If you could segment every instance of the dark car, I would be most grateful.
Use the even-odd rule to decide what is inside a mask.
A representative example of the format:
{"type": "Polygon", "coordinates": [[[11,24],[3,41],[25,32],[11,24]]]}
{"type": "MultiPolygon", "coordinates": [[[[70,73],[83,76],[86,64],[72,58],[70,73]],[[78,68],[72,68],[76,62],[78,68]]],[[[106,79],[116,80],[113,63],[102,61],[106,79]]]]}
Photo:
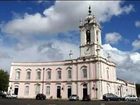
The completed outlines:
{"type": "Polygon", "coordinates": [[[103,99],[106,101],[120,101],[125,99],[121,97],[118,97],[117,95],[110,93],[105,94],[103,95],[103,99]]]}
{"type": "Polygon", "coordinates": [[[79,97],[76,95],[71,95],[69,98],[70,101],[75,101],[79,100],[79,97]]]}
{"type": "Polygon", "coordinates": [[[0,96],[1,98],[5,98],[6,97],[6,93],[5,95],[1,90],[0,92],[0,96]]]}
{"type": "Polygon", "coordinates": [[[45,100],[46,98],[46,96],[44,94],[40,93],[36,95],[36,99],[39,100],[45,100]]]}
{"type": "Polygon", "coordinates": [[[89,95],[85,95],[87,96],[84,96],[82,100],[85,101],[90,101],[91,100],[89,95]]]}

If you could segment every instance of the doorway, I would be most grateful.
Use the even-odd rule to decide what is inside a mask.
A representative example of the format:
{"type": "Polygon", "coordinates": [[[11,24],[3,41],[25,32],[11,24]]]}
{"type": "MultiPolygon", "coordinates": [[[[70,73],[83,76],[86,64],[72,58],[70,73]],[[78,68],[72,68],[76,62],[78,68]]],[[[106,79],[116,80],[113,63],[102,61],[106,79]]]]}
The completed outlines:
{"type": "Polygon", "coordinates": [[[72,91],[71,86],[68,86],[68,92],[67,90],[68,94],[67,92],[68,95],[68,99],[72,94],[71,93],[72,91]]]}
{"type": "Polygon", "coordinates": [[[18,95],[18,88],[15,88],[14,90],[14,94],[17,95],[18,95]]]}
{"type": "Polygon", "coordinates": [[[61,86],[57,86],[57,98],[61,98],[61,86]]]}
{"type": "Polygon", "coordinates": [[[83,84],[83,97],[86,97],[88,94],[87,84],[83,84]]]}

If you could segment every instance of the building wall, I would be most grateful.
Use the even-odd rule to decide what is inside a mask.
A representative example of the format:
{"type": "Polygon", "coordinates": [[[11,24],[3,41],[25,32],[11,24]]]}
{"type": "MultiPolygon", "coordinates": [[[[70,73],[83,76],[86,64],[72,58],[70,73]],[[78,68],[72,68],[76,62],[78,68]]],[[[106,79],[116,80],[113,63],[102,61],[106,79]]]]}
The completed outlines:
{"type": "Polygon", "coordinates": [[[14,93],[16,86],[19,90],[18,93],[18,97],[21,98],[35,98],[36,95],[35,90],[36,85],[40,85],[40,88],[39,93],[43,93],[45,94],[47,98],[57,99],[57,86],[60,86],[61,94],[61,98],[66,99],[68,99],[68,88],[71,87],[72,94],[77,94],[81,100],[83,97],[83,92],[84,84],[88,85],[87,86],[87,94],[90,95],[91,99],[102,99],[103,94],[108,93],[113,93],[119,96],[124,96],[128,94],[136,94],[135,87],[135,86],[136,85],[127,83],[127,86],[124,81],[118,80],[116,78],[116,69],[113,63],[109,62],[105,59],[99,58],[98,59],[94,58],[95,59],[86,59],[88,60],[79,59],[67,61],[58,62],[40,63],[13,63],[11,67],[10,78],[9,88],[8,91],[12,93],[14,93]],[[68,71],[67,67],[72,69],[72,78],[68,80],[68,71]],[[83,75],[82,71],[83,67],[86,67],[87,73],[87,78],[84,78],[83,75]],[[41,71],[41,79],[37,81],[37,71],[41,71]],[[60,70],[62,75],[61,74],[62,78],[60,79],[57,78],[57,71],[60,70]],[[51,79],[47,79],[47,70],[51,71],[51,79]],[[15,79],[16,75],[16,71],[20,71],[20,79],[15,79]],[[28,70],[29,71],[31,72],[31,78],[29,79],[26,78],[28,70]],[[50,86],[50,93],[48,94],[46,87],[50,86]],[[26,88],[29,87],[29,94],[26,94],[27,92],[26,88]]]}

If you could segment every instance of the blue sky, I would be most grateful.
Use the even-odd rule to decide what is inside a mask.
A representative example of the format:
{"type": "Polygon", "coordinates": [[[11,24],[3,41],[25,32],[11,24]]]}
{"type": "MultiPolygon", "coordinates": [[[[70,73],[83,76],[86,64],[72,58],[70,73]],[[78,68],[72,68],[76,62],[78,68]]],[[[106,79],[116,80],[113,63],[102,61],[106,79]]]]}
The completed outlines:
{"type": "Polygon", "coordinates": [[[69,51],[72,50],[73,54],[73,59],[79,56],[80,33],[78,27],[81,19],[84,20],[88,13],[88,6],[91,4],[92,12],[100,23],[102,27],[102,40],[104,51],[110,53],[114,62],[117,63],[117,75],[121,78],[136,82],[140,80],[139,74],[131,79],[129,77],[140,73],[140,38],[140,2],[138,1],[86,1],[45,1],[41,0],[37,1],[20,1],[0,1],[0,49],[2,49],[0,52],[0,60],[1,62],[0,67],[8,71],[10,70],[10,66],[11,62],[40,62],[56,60],[60,60],[69,59],[69,51]]]}
{"type": "MultiPolygon", "coordinates": [[[[136,28],[135,25],[135,21],[138,21],[140,17],[140,11],[137,11],[140,9],[139,2],[137,1],[129,2],[127,1],[121,5],[133,5],[133,8],[134,10],[128,14],[122,14],[118,16],[114,16],[111,18],[111,22],[109,21],[102,23],[102,40],[104,44],[105,42],[105,34],[111,32],[116,32],[116,31],[122,35],[123,37],[124,38],[128,40],[128,41],[126,44],[124,41],[120,41],[119,44],[115,45],[114,46],[120,49],[125,51],[130,50],[132,49],[131,42],[135,40],[140,32],[139,28],[136,28]],[[124,47],[122,47],[122,44],[126,46],[124,47]]],[[[21,17],[24,16],[25,13],[34,14],[38,12],[43,15],[43,11],[51,6],[55,4],[55,2],[53,1],[44,2],[34,1],[15,1],[10,0],[12,1],[1,1],[0,4],[0,22],[3,23],[3,22],[5,23],[17,17],[21,17]]],[[[57,33],[57,37],[55,38],[68,38],[62,33],[57,33]]],[[[15,42],[11,39],[8,38],[4,40],[9,40],[4,43],[7,45],[9,44],[9,41],[12,43],[14,43],[15,42]]],[[[37,35],[37,39],[44,39],[44,35],[43,38],[37,35]]],[[[76,38],[72,37],[71,36],[72,40],[76,38]]],[[[75,37],[77,38],[78,41],[79,39],[79,37],[75,37]]],[[[4,34],[2,33],[3,36],[1,37],[4,37],[4,34]]]]}

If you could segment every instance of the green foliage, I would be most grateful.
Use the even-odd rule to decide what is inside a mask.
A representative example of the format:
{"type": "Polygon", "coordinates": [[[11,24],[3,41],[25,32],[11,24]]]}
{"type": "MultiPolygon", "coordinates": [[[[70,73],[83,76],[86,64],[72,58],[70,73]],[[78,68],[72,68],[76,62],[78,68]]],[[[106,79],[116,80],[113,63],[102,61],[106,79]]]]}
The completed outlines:
{"type": "Polygon", "coordinates": [[[9,76],[8,72],[4,71],[5,70],[0,69],[0,90],[3,91],[7,91],[9,82],[9,76]]]}
{"type": "Polygon", "coordinates": [[[140,84],[136,84],[136,86],[137,96],[140,96],[140,84]]]}

